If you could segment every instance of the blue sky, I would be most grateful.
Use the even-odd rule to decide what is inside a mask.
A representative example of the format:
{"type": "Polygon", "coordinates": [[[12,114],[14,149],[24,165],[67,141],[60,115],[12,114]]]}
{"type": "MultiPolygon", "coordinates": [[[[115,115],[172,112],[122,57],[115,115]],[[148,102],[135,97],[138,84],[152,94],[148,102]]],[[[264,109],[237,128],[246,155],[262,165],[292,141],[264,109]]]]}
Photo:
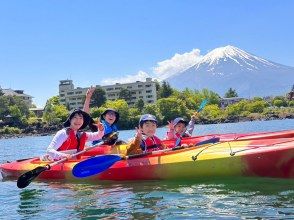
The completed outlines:
{"type": "Polygon", "coordinates": [[[232,45],[251,53],[284,65],[294,66],[294,30],[294,1],[252,0],[245,1],[215,0],[202,1],[190,0],[165,1],[155,0],[141,0],[73,1],[47,0],[39,1],[31,0],[27,1],[0,1],[0,84],[1,88],[23,89],[28,94],[34,96],[34,103],[41,108],[48,98],[58,94],[59,79],[73,79],[75,86],[86,87],[92,85],[115,82],[121,82],[120,80],[143,78],[147,75],[156,76],[173,67],[171,63],[176,59],[181,60],[185,59],[182,64],[205,54],[215,48],[228,45],[232,45]]]}

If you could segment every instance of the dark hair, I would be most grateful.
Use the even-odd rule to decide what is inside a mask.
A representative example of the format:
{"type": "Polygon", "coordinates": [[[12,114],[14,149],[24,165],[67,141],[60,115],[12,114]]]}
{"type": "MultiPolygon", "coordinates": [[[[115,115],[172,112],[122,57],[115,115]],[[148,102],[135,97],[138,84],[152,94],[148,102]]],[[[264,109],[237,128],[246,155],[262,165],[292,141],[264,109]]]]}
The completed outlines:
{"type": "Polygon", "coordinates": [[[82,116],[84,121],[82,127],[81,125],[80,129],[83,129],[88,126],[90,122],[92,119],[89,114],[79,109],[74,109],[70,114],[66,121],[63,124],[64,127],[68,127],[70,126],[70,122],[73,117],[77,114],[81,116],[82,116]]]}

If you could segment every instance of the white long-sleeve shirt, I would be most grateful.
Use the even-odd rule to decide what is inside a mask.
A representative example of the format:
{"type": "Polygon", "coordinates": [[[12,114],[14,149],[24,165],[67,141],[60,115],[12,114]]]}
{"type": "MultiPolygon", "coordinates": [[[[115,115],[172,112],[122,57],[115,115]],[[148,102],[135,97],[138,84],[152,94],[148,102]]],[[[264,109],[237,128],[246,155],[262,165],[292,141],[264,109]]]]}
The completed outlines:
{"type": "MultiPolygon", "coordinates": [[[[76,150],[61,151],[57,151],[61,146],[68,138],[69,136],[67,133],[66,129],[64,128],[56,133],[52,140],[47,149],[48,159],[51,160],[58,160],[65,156],[67,155],[65,154],[72,154],[76,152],[76,150]]],[[[91,132],[85,132],[86,134],[86,141],[93,141],[102,138],[104,134],[104,129],[103,131],[91,132]]]]}

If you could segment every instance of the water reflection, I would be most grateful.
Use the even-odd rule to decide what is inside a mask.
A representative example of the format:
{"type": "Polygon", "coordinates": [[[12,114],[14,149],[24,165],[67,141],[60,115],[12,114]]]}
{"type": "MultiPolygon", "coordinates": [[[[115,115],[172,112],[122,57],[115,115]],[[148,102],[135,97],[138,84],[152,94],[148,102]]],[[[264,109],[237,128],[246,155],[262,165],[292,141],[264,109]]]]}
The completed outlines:
{"type": "Polygon", "coordinates": [[[259,178],[232,178],[230,179],[202,180],[198,182],[192,181],[155,181],[133,182],[104,182],[101,184],[77,183],[51,182],[42,183],[36,182],[32,183],[29,189],[18,191],[19,195],[19,201],[14,202],[17,208],[18,217],[26,219],[37,219],[47,216],[52,219],[60,219],[66,216],[72,219],[167,219],[223,218],[279,218],[294,217],[293,204],[294,192],[293,185],[293,180],[282,180],[259,178]]]}
{"type": "Polygon", "coordinates": [[[39,216],[39,212],[40,214],[43,210],[42,205],[43,204],[42,199],[44,195],[45,191],[44,190],[36,189],[28,189],[20,191],[19,196],[20,201],[17,212],[18,212],[19,215],[25,218],[25,217],[29,217],[30,218],[35,216],[39,216]]]}

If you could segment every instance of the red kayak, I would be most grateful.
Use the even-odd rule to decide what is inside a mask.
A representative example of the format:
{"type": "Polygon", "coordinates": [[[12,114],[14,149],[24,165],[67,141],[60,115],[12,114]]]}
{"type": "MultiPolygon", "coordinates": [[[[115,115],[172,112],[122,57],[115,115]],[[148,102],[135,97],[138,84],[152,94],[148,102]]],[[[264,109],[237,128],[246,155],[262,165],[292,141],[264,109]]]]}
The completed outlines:
{"type": "MultiPolygon", "coordinates": [[[[136,158],[118,161],[108,169],[97,175],[87,178],[98,182],[102,180],[146,180],[175,179],[196,179],[200,177],[245,176],[280,177],[281,178],[294,178],[294,130],[288,131],[241,134],[222,134],[208,135],[197,137],[183,138],[182,143],[191,144],[195,144],[213,137],[219,137],[221,142],[210,144],[206,144],[198,146],[192,146],[177,150],[161,152],[136,158]]],[[[62,179],[72,181],[79,179],[72,175],[72,168],[78,163],[90,157],[101,154],[119,154],[124,153],[127,145],[123,145],[112,147],[103,145],[85,153],[80,160],[70,160],[55,166],[50,169],[45,171],[38,176],[39,179],[62,179]]],[[[37,158],[7,163],[0,165],[2,176],[16,178],[24,173],[34,169],[39,166],[45,166],[48,162],[41,161],[37,158]]],[[[165,141],[165,145],[174,145],[174,140],[169,141],[165,141]]]]}

